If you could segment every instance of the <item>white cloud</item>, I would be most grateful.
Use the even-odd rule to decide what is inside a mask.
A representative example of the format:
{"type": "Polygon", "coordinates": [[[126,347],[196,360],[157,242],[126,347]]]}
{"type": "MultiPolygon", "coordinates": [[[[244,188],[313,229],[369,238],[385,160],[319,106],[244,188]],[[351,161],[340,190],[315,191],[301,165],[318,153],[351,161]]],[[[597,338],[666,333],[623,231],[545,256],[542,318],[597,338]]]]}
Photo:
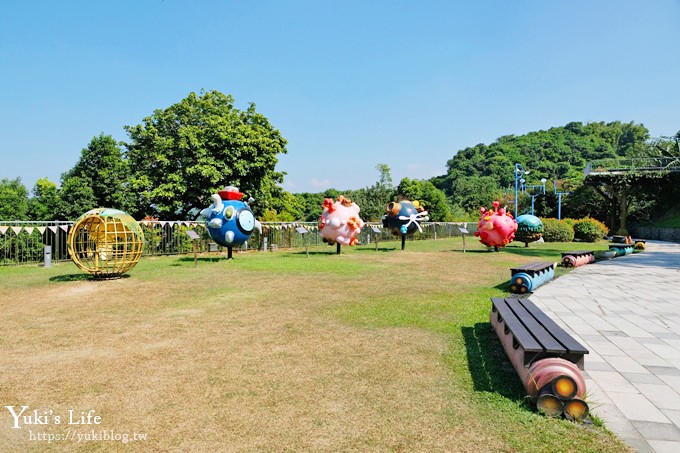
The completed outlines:
{"type": "Polygon", "coordinates": [[[312,187],[319,189],[320,188],[327,188],[331,187],[332,183],[329,179],[322,179],[320,180],[316,178],[312,178],[310,182],[312,187]]]}

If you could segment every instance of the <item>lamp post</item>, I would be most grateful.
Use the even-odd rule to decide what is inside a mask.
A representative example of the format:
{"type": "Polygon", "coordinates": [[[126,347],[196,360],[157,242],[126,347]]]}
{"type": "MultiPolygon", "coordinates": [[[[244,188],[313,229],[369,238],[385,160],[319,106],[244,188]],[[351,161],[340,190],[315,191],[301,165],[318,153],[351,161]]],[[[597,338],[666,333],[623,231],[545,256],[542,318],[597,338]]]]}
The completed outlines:
{"type": "Polygon", "coordinates": [[[514,214],[517,218],[518,208],[518,196],[519,184],[521,181],[522,187],[522,191],[523,189],[525,180],[522,176],[525,174],[529,174],[529,170],[525,170],[523,166],[519,163],[515,163],[514,171],[515,189],[515,207],[514,214]]]}
{"type": "Polygon", "coordinates": [[[561,203],[562,195],[569,195],[569,192],[557,192],[557,180],[555,180],[554,185],[554,193],[558,195],[558,220],[561,220],[561,203]]]}

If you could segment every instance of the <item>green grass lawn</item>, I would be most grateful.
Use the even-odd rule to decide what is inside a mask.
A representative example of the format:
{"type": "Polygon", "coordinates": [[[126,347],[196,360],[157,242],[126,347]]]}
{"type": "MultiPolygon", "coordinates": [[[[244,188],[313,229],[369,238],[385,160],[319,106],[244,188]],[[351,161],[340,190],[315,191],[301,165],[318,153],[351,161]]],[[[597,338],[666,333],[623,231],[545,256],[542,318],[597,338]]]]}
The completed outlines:
{"type": "MultiPolygon", "coordinates": [[[[621,451],[627,448],[601,426],[547,418],[534,412],[517,377],[489,324],[490,297],[506,295],[510,266],[537,260],[560,261],[560,251],[589,248],[604,250],[607,244],[512,244],[498,253],[490,252],[471,237],[463,254],[460,239],[408,242],[403,253],[398,242],[345,248],[339,257],[333,247],[310,248],[310,258],[303,251],[237,253],[231,262],[213,255],[201,256],[196,270],[191,256],[145,258],[124,279],[92,282],[68,262],[46,269],[32,266],[0,268],[0,322],[6,334],[0,338],[0,401],[62,412],[94,409],[103,417],[102,429],[149,434],[144,444],[128,445],[142,450],[245,451],[275,450],[352,451],[621,451]]],[[[66,446],[27,441],[27,430],[9,429],[9,415],[0,417],[0,444],[12,449],[59,450],[66,446]]],[[[82,451],[108,451],[112,447],[101,441],[67,446],[82,451]]],[[[45,430],[62,434],[67,427],[51,425],[45,430]]]]}

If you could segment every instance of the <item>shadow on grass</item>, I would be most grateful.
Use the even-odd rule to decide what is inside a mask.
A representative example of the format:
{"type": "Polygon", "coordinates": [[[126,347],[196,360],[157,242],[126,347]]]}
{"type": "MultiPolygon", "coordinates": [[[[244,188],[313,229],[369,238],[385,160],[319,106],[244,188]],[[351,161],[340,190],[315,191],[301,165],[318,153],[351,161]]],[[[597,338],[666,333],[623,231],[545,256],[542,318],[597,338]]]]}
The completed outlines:
{"type": "Polygon", "coordinates": [[[462,333],[465,343],[467,354],[468,365],[472,378],[475,392],[494,392],[514,401],[522,401],[525,397],[525,392],[517,375],[490,324],[490,323],[476,323],[473,327],[462,327],[462,333]]]}
{"type": "Polygon", "coordinates": [[[357,252],[368,253],[373,252],[371,253],[388,252],[400,251],[400,246],[394,247],[395,248],[382,247],[378,246],[377,251],[375,247],[369,249],[367,245],[365,248],[357,248],[356,250],[357,252]]]}
{"type": "MultiPolygon", "coordinates": [[[[225,257],[218,256],[216,257],[198,257],[197,260],[199,262],[208,262],[213,263],[218,262],[222,260],[226,261],[230,261],[225,257]]],[[[192,256],[188,257],[182,257],[178,259],[179,261],[184,262],[194,262],[194,258],[195,257],[192,256]]]]}
{"type": "Polygon", "coordinates": [[[55,276],[50,278],[49,281],[56,282],[62,282],[85,281],[102,281],[113,280],[123,278],[128,278],[131,276],[128,274],[124,274],[120,276],[111,278],[96,278],[91,275],[84,273],[79,274],[73,274],[61,275],[55,276]]]}

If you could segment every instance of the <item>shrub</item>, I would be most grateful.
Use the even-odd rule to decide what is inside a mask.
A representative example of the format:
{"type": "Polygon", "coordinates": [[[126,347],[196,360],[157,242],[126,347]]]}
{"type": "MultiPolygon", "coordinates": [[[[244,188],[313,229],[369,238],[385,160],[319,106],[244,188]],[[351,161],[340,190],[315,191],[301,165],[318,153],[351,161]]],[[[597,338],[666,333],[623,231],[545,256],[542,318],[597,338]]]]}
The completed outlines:
{"type": "Polygon", "coordinates": [[[559,220],[552,218],[541,219],[544,225],[543,238],[545,242],[571,242],[574,238],[574,229],[564,220],[559,220]]]}
{"type": "Polygon", "coordinates": [[[576,221],[573,225],[575,239],[581,240],[587,242],[595,242],[607,235],[608,229],[604,224],[595,219],[587,217],[576,221]]]}

